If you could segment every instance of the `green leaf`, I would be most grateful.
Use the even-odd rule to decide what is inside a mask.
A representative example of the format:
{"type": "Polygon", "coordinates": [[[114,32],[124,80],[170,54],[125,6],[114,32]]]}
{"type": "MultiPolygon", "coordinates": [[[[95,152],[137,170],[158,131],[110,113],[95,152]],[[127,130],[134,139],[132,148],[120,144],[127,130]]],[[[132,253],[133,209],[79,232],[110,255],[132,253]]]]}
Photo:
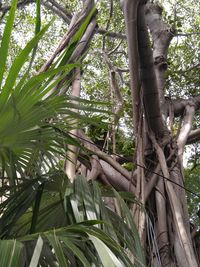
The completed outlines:
{"type": "Polygon", "coordinates": [[[54,234],[46,234],[47,239],[48,239],[55,251],[56,257],[58,261],[59,267],[65,267],[70,266],[67,263],[61,244],[57,236],[56,235],[55,231],[54,234]]]}
{"type": "Polygon", "coordinates": [[[95,207],[93,199],[90,188],[89,187],[88,183],[84,177],[78,176],[77,176],[74,184],[75,188],[75,192],[79,197],[84,206],[85,212],[88,220],[95,220],[97,219],[95,207]]]}
{"type": "Polygon", "coordinates": [[[137,260],[136,266],[141,267],[147,266],[145,264],[145,258],[143,249],[141,245],[140,238],[132,215],[129,209],[125,203],[123,199],[122,199],[117,191],[113,189],[115,195],[118,201],[118,202],[121,207],[121,211],[125,220],[127,224],[127,226],[129,226],[134,236],[134,240],[135,240],[134,244],[135,250],[135,254],[136,262],[137,260]]]}
{"type": "Polygon", "coordinates": [[[42,37],[52,23],[52,22],[47,25],[30,41],[28,43],[26,46],[19,54],[15,59],[12,65],[5,83],[4,87],[2,88],[2,92],[0,96],[0,104],[3,105],[9,97],[11,92],[12,92],[13,88],[14,85],[18,75],[22,67],[26,61],[29,54],[42,37]]]}
{"type": "MultiPolygon", "coordinates": [[[[35,36],[40,32],[41,24],[41,0],[36,0],[36,14],[35,31],[35,36]]],[[[32,55],[31,58],[28,69],[27,70],[23,78],[25,80],[28,75],[33,63],[36,53],[38,45],[36,44],[34,48],[33,49],[32,55]]]]}
{"type": "Polygon", "coordinates": [[[18,242],[15,240],[0,240],[0,265],[3,267],[15,267],[24,266],[23,253],[23,247],[24,247],[22,243],[18,242]]]}
{"type": "Polygon", "coordinates": [[[85,19],[82,23],[80,27],[76,33],[73,37],[69,45],[66,50],[65,49],[64,55],[59,65],[63,65],[67,63],[75,49],[78,44],[78,43],[81,39],[91,19],[95,13],[96,11],[96,6],[94,6],[91,10],[87,17],[85,19]]]}
{"type": "Polygon", "coordinates": [[[90,240],[91,240],[95,247],[98,253],[104,267],[123,267],[123,265],[111,250],[99,239],[94,236],[90,235],[89,236],[90,240]]]}
{"type": "Polygon", "coordinates": [[[35,199],[35,204],[33,210],[32,222],[31,223],[30,233],[34,233],[36,229],[38,216],[39,216],[39,210],[42,196],[44,187],[44,183],[40,185],[37,189],[37,191],[35,199]]]}
{"type": "Polygon", "coordinates": [[[43,241],[41,237],[42,236],[39,236],[34,250],[31,260],[29,267],[37,267],[38,265],[39,259],[42,251],[43,245],[43,241]]]}
{"type": "Polygon", "coordinates": [[[10,39],[13,27],[15,15],[15,13],[17,5],[18,0],[13,0],[12,2],[12,6],[10,10],[10,11],[6,24],[4,31],[4,33],[2,39],[0,50],[0,87],[1,90],[2,79],[3,81],[3,75],[5,71],[6,62],[7,58],[10,41],[10,39]]]}
{"type": "Polygon", "coordinates": [[[68,249],[72,251],[83,264],[86,267],[91,267],[91,266],[87,259],[83,253],[69,238],[65,237],[62,237],[61,235],[60,240],[62,240],[64,242],[68,249]]]}

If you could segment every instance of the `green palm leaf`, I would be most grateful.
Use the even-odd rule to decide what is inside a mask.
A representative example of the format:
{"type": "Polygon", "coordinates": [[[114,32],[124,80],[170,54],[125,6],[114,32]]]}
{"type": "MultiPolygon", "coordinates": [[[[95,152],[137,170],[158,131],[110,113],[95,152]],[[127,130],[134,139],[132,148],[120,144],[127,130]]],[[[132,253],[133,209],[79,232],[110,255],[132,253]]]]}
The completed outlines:
{"type": "Polygon", "coordinates": [[[6,24],[4,32],[2,39],[0,50],[0,59],[1,57],[0,64],[0,88],[1,90],[1,86],[5,69],[8,53],[9,46],[10,42],[10,39],[13,27],[15,15],[15,13],[17,5],[18,0],[14,0],[12,4],[8,18],[6,24]]]}
{"type": "Polygon", "coordinates": [[[15,240],[0,240],[0,263],[2,267],[4,266],[9,267],[15,267],[24,266],[23,253],[23,248],[24,248],[23,244],[15,240]]]}

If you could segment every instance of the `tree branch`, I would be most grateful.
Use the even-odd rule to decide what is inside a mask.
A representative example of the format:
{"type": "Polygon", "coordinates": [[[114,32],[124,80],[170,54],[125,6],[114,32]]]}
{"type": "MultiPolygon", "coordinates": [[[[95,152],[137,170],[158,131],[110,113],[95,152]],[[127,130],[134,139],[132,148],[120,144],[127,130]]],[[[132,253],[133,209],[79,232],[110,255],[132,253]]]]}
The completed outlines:
{"type": "Polygon", "coordinates": [[[62,18],[67,24],[70,24],[71,18],[72,20],[72,15],[68,12],[67,11],[67,10],[63,8],[54,1],[50,0],[51,1],[46,1],[42,0],[42,2],[43,6],[44,6],[55,14],[62,18]]]}
{"type": "Polygon", "coordinates": [[[182,128],[181,129],[177,140],[178,150],[178,154],[181,161],[182,163],[184,148],[186,143],[190,132],[192,127],[192,123],[195,111],[195,110],[194,106],[188,105],[187,105],[185,109],[185,114],[182,128]]]}
{"type": "Polygon", "coordinates": [[[192,144],[196,142],[200,141],[200,128],[198,129],[197,129],[190,131],[190,133],[187,140],[186,144],[192,144]]]}
{"type": "MultiPolygon", "coordinates": [[[[23,0],[19,2],[18,1],[17,8],[22,8],[27,5],[35,2],[35,0],[23,0]]],[[[0,8],[0,12],[2,12],[2,16],[1,16],[0,20],[2,20],[6,13],[10,10],[11,6],[10,5],[8,6],[3,6],[0,8]]]]}
{"type": "MultiPolygon", "coordinates": [[[[78,155],[77,156],[78,150],[78,148],[77,147],[72,145],[68,145],[68,148],[65,162],[64,167],[65,172],[72,183],[74,181],[76,170],[76,166],[78,155]]],[[[81,83],[80,78],[81,80],[80,72],[80,68],[76,68],[75,70],[75,74],[74,79],[72,85],[72,91],[71,95],[75,97],[80,97],[81,87],[81,83]]],[[[73,134],[73,135],[77,135],[77,132],[78,124],[77,120],[71,121],[74,127],[74,129],[69,132],[73,134]]],[[[72,109],[73,112],[79,112],[77,109],[75,110],[72,109]]]]}
{"type": "Polygon", "coordinates": [[[129,181],[131,181],[131,174],[125,169],[117,162],[110,156],[96,147],[90,139],[85,135],[83,131],[79,130],[78,132],[78,136],[79,136],[81,141],[84,145],[86,149],[90,152],[91,152],[96,155],[101,159],[105,161],[109,164],[116,170],[120,173],[121,173],[123,177],[124,177],[129,181]]]}
{"type": "MultiPolygon", "coordinates": [[[[174,116],[178,117],[179,116],[183,115],[185,108],[188,105],[193,105],[196,111],[200,109],[200,95],[198,95],[192,98],[186,99],[178,99],[170,100],[172,107],[173,105],[174,116]]],[[[166,103],[167,107],[166,106],[166,110],[168,110],[168,115],[169,113],[169,103],[166,103]]]]}

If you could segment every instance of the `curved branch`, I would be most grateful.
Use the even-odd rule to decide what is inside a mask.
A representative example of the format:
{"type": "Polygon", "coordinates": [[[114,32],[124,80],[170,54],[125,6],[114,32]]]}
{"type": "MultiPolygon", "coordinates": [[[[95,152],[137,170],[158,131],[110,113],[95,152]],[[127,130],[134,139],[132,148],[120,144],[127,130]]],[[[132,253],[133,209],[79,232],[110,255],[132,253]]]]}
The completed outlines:
{"type": "Polygon", "coordinates": [[[42,2],[43,6],[44,6],[51,11],[60,17],[68,24],[70,24],[71,18],[72,20],[72,15],[63,8],[58,4],[54,1],[50,0],[51,1],[45,1],[43,0],[42,2]]]}
{"type": "MultiPolygon", "coordinates": [[[[194,97],[189,99],[178,99],[170,100],[170,102],[173,108],[175,118],[176,117],[183,115],[185,109],[187,105],[191,105],[194,106],[195,110],[196,111],[200,109],[200,95],[198,95],[194,97]]],[[[170,111],[169,110],[169,103],[166,103],[166,110],[170,111]]]]}
{"type": "Polygon", "coordinates": [[[123,190],[123,191],[135,193],[135,186],[129,181],[123,178],[125,177],[120,173],[108,163],[106,161],[102,160],[99,161],[103,171],[108,181],[115,189],[119,190],[123,190]]]}
{"type": "Polygon", "coordinates": [[[90,159],[91,166],[91,170],[88,175],[87,178],[87,180],[96,180],[98,176],[102,173],[102,168],[98,158],[96,155],[93,155],[90,159]]]}
{"type": "Polygon", "coordinates": [[[78,136],[79,136],[81,141],[84,145],[86,149],[90,152],[91,152],[96,155],[101,159],[105,161],[109,164],[116,170],[123,175],[123,177],[127,179],[129,181],[131,181],[131,174],[125,169],[117,162],[110,156],[96,147],[90,139],[85,135],[83,131],[79,130],[78,132],[78,136]]]}
{"type": "Polygon", "coordinates": [[[186,144],[192,144],[196,142],[200,141],[200,128],[198,129],[192,130],[189,135],[187,140],[186,144]]]}

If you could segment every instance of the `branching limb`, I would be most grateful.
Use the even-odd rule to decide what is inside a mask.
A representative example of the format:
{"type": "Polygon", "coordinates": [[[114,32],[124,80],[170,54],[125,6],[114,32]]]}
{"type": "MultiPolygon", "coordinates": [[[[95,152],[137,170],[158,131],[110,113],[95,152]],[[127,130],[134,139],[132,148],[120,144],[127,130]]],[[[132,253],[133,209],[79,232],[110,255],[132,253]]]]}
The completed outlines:
{"type": "Polygon", "coordinates": [[[130,182],[132,177],[131,178],[131,173],[130,173],[125,169],[117,162],[110,156],[104,152],[102,151],[98,148],[93,143],[83,132],[84,131],[79,130],[78,132],[78,136],[79,136],[81,141],[84,145],[85,148],[91,153],[96,155],[101,159],[108,163],[109,164],[117,171],[127,180],[130,182]]]}
{"type": "Polygon", "coordinates": [[[190,144],[200,141],[200,127],[199,129],[191,130],[187,140],[186,144],[190,144]]]}
{"type": "Polygon", "coordinates": [[[48,9],[53,13],[57,15],[61,18],[68,24],[70,24],[70,22],[72,18],[72,17],[71,13],[67,12],[67,10],[65,9],[55,1],[52,0],[48,1],[50,0],[46,1],[48,0],[42,0],[42,5],[48,9]]]}
{"type": "MultiPolygon", "coordinates": [[[[194,105],[195,111],[199,110],[200,108],[200,95],[198,95],[192,98],[186,99],[177,99],[171,100],[171,104],[173,105],[174,116],[177,117],[183,115],[185,109],[187,105],[194,105]]],[[[170,104],[166,103],[167,107],[165,107],[167,111],[168,110],[169,110],[169,105],[170,104]]],[[[169,113],[169,111],[167,112],[169,113]]]]}
{"type": "MultiPolygon", "coordinates": [[[[66,33],[58,46],[56,50],[50,58],[42,67],[39,71],[39,73],[46,71],[50,66],[53,62],[56,57],[62,52],[69,43],[73,36],[75,35],[79,28],[81,24],[90,12],[91,11],[86,8],[84,8],[79,14],[75,14],[72,19],[69,28],[68,32],[66,33]]],[[[82,52],[85,48],[87,43],[86,42],[86,37],[89,42],[94,31],[95,25],[96,27],[96,23],[93,19],[88,26],[85,35],[83,36],[83,40],[84,39],[82,43],[80,42],[78,47],[80,48],[82,52]]],[[[77,58],[77,50],[74,51],[76,52],[74,52],[77,58]]]]}

